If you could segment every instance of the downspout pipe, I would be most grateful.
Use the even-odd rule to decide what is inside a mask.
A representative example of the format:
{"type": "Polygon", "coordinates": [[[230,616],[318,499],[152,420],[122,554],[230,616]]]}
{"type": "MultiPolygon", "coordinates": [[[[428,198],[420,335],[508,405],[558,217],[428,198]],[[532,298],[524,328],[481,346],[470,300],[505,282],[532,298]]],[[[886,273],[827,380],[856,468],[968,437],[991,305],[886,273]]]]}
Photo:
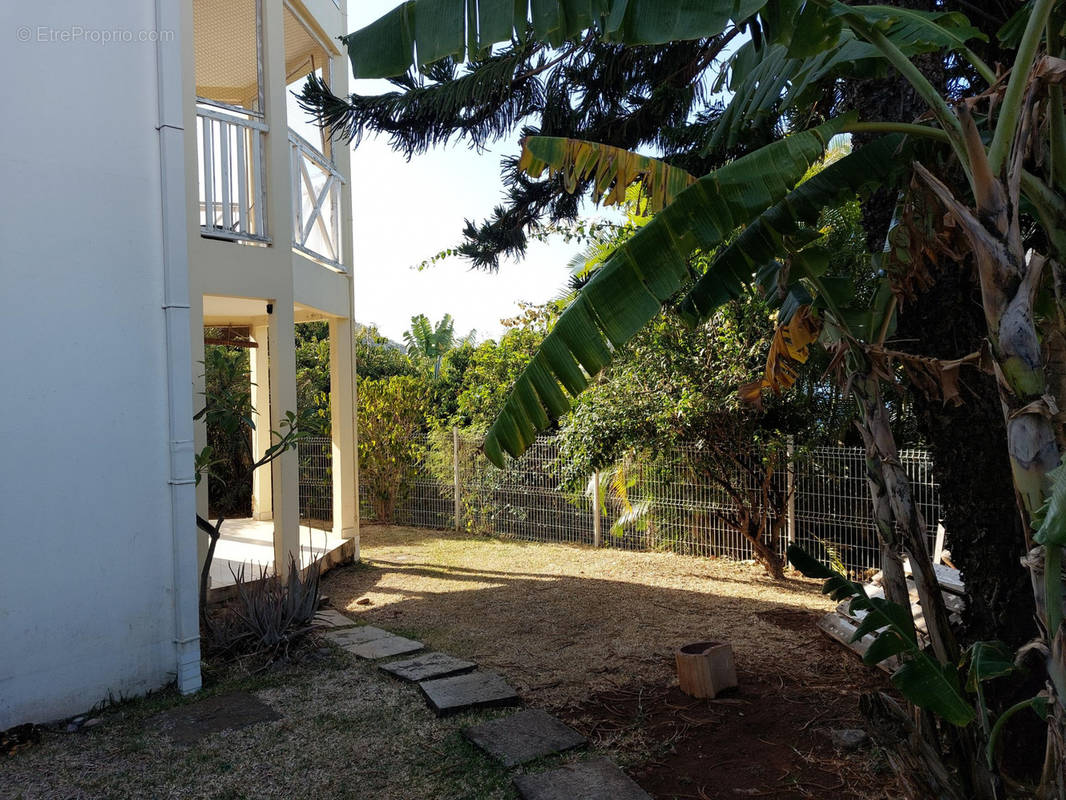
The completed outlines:
{"type": "Polygon", "coordinates": [[[165,365],[167,378],[170,518],[173,558],[173,590],[175,671],[177,687],[182,694],[191,694],[201,688],[199,618],[198,614],[195,473],[191,379],[190,313],[183,108],[182,24],[180,0],[155,0],[156,57],[158,108],[157,126],[160,160],[162,227],[163,310],[165,329],[165,365]]]}

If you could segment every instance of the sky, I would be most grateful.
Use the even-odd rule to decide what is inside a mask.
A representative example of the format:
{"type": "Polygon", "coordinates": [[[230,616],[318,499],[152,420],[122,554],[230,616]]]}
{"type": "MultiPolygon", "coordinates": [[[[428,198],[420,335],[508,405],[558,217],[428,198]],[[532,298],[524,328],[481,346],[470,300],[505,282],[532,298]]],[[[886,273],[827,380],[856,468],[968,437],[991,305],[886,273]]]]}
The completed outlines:
{"type": "MultiPolygon", "coordinates": [[[[567,261],[579,248],[578,244],[531,242],[525,259],[504,261],[497,273],[471,270],[467,261],[453,258],[417,272],[413,267],[436,253],[460,242],[464,218],[482,221],[501,200],[503,191],[499,173],[501,154],[519,152],[517,133],[511,141],[501,141],[490,151],[478,154],[461,141],[408,160],[391,150],[386,141],[366,138],[352,154],[355,286],[355,315],[358,322],[376,324],[384,335],[400,342],[412,316],[422,312],[434,322],[450,312],[459,336],[476,329],[479,341],[502,334],[500,319],[516,315],[519,301],[541,303],[556,295],[567,281],[567,261]]],[[[398,0],[348,0],[349,28],[353,30],[366,25],[398,4],[398,0]]],[[[378,93],[389,88],[384,82],[361,81],[352,85],[355,90],[378,93]]]]}

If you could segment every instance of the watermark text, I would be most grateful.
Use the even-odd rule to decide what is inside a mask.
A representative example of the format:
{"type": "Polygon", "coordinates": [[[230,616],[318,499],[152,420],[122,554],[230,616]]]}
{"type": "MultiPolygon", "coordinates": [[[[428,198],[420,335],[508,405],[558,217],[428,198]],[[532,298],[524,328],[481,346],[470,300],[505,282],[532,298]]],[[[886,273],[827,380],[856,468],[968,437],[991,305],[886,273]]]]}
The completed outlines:
{"type": "Polygon", "coordinates": [[[79,43],[102,44],[124,44],[169,42],[174,40],[176,33],[172,30],[132,29],[115,27],[111,28],[97,28],[75,24],[63,27],[39,25],[35,26],[21,26],[16,29],[16,41],[27,43],[51,43],[68,44],[79,43]]]}

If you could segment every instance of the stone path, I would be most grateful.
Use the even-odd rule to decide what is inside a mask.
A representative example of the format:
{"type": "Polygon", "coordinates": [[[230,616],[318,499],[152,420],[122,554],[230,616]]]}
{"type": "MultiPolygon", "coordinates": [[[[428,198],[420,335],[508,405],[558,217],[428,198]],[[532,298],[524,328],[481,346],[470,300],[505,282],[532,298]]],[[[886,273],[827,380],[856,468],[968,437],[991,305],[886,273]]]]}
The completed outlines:
{"type": "MultiPolygon", "coordinates": [[[[474,709],[522,705],[517,692],[497,673],[477,670],[477,665],[440,652],[426,652],[413,657],[379,664],[379,669],[407,682],[417,682],[429,706],[441,717],[474,709]]],[[[585,737],[543,710],[531,709],[464,729],[463,734],[473,744],[509,768],[587,745],[585,737]]],[[[650,796],[608,759],[600,758],[568,765],[536,774],[515,776],[514,784],[521,798],[532,800],[651,800],[650,796]]],[[[349,617],[327,608],[316,616],[320,623],[332,629],[325,636],[344,650],[364,659],[375,660],[417,652],[423,648],[422,643],[401,637],[374,626],[357,626],[349,617]]]]}
{"type": "Polygon", "coordinates": [[[513,782],[520,796],[524,800],[611,800],[652,800],[650,795],[643,790],[630,778],[608,759],[603,758],[573,764],[538,774],[516,776],[513,782]]]}
{"type": "Polygon", "coordinates": [[[474,672],[463,675],[420,682],[419,685],[431,708],[441,717],[472,709],[518,705],[522,702],[514,689],[497,673],[487,672],[474,672]]]}
{"type": "Polygon", "coordinates": [[[404,680],[411,682],[419,682],[434,679],[449,677],[470,672],[477,668],[477,664],[459,659],[443,653],[435,652],[428,652],[409,659],[390,662],[380,665],[379,669],[404,680]]]}
{"type": "Polygon", "coordinates": [[[392,634],[379,628],[371,626],[361,626],[353,628],[332,631],[325,636],[346,651],[364,659],[371,660],[410,653],[423,649],[422,643],[392,634]]]}
{"type": "Polygon", "coordinates": [[[353,620],[334,609],[330,608],[318,610],[315,616],[315,622],[331,628],[342,628],[351,627],[356,624],[353,620]]]}
{"type": "Polygon", "coordinates": [[[514,767],[550,755],[585,746],[586,738],[553,716],[540,709],[530,709],[518,712],[510,716],[468,728],[463,731],[464,736],[481,749],[498,760],[506,767],[514,767]]]}

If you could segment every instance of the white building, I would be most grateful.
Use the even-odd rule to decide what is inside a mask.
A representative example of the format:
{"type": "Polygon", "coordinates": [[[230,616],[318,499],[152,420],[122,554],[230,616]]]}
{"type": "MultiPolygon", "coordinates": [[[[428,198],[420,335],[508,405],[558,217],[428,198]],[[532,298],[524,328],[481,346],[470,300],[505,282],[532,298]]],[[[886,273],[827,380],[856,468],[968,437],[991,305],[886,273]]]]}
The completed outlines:
{"type": "MultiPolygon", "coordinates": [[[[183,693],[200,685],[197,578],[204,547],[193,514],[207,515],[206,485],[194,488],[194,454],[204,446],[205,433],[191,419],[201,401],[204,325],[246,328],[258,345],[252,358],[258,449],[296,401],[294,323],[309,320],[330,321],[335,533],[358,542],[354,406],[349,155],[346,147],[332,151],[287,96],[313,70],[345,93],[348,69],[332,35],[346,29],[344,9],[333,0],[54,0],[48,3],[4,3],[0,10],[0,63],[6,64],[0,132],[0,272],[2,283],[0,366],[0,728],[77,713],[110,696],[129,696],[176,681],[183,693]]],[[[299,549],[297,455],[290,451],[259,477],[254,488],[256,518],[273,521],[275,561],[299,549]]]]}

